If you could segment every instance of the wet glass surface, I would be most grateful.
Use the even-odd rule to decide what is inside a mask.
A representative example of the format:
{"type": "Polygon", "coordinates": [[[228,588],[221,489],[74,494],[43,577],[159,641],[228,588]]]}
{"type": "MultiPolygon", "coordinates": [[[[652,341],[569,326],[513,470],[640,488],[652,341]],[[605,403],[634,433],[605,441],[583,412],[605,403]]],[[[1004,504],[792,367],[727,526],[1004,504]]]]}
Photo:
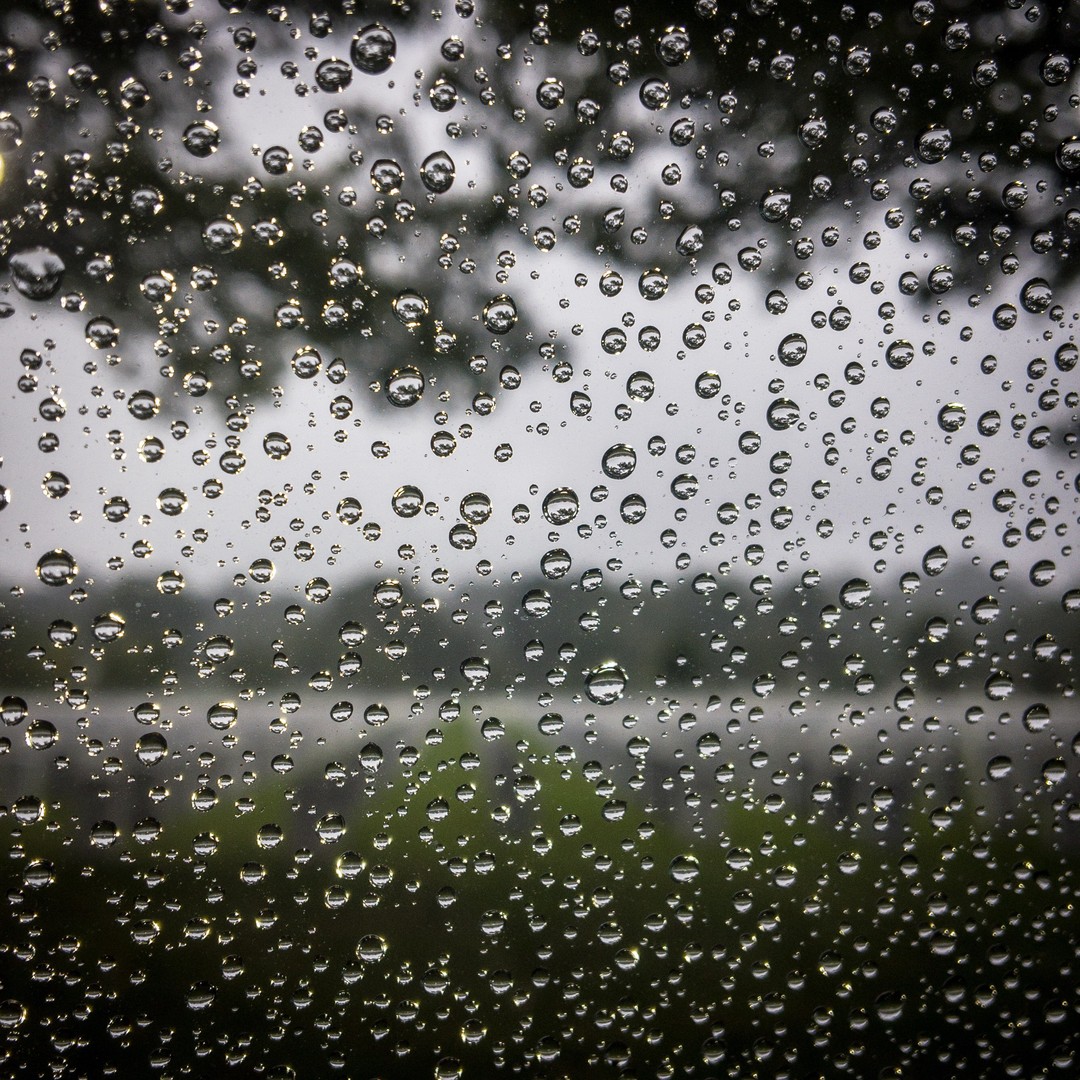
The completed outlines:
{"type": "Polygon", "coordinates": [[[1076,864],[1080,848],[1080,714],[1076,702],[1078,489],[1078,9],[1065,3],[654,3],[267,4],[205,0],[9,0],[0,11],[0,313],[4,366],[0,548],[0,1047],[6,1076],[567,1077],[1070,1076],[1078,1071],[1076,864]]]}

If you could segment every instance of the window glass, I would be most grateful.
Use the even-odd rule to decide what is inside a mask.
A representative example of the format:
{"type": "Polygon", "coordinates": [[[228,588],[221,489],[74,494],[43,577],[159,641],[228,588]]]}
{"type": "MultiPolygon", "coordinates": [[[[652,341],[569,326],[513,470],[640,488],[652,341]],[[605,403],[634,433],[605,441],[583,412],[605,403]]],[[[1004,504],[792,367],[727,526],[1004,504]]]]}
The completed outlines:
{"type": "Polygon", "coordinates": [[[4,380],[0,486],[0,1053],[13,1076],[548,1077],[1075,1076],[1080,719],[1076,688],[1080,214],[1076,6],[1055,0],[849,5],[832,0],[647,3],[272,3],[241,0],[7,0],[0,10],[0,315],[4,380]]]}

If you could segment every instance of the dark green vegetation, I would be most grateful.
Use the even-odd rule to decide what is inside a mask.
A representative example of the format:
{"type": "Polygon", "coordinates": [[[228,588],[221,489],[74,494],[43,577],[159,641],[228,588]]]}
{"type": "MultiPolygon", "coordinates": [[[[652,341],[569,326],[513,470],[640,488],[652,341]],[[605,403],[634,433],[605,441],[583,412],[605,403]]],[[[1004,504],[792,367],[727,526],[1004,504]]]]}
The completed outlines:
{"type": "MultiPolygon", "coordinates": [[[[1049,830],[1051,791],[1044,788],[1003,813],[969,788],[961,810],[932,812],[931,784],[898,813],[883,792],[859,806],[801,798],[771,814],[750,785],[717,783],[699,760],[696,784],[644,761],[637,792],[625,765],[603,768],[537,737],[497,751],[462,728],[464,717],[402,767],[389,745],[381,769],[344,764],[328,779],[300,767],[283,777],[264,777],[267,761],[246,765],[262,779],[247,788],[235,749],[206,772],[235,767],[240,791],[203,814],[168,801],[159,808],[116,792],[75,821],[41,822],[19,831],[12,883],[4,991],[25,1005],[28,1019],[8,1036],[9,1062],[51,1064],[72,1075],[110,1063],[119,1076],[154,1065],[166,1075],[209,1075],[228,1061],[247,1072],[306,1075],[413,1076],[445,1057],[484,1071],[494,1063],[544,1076],[575,1076],[592,1064],[604,1075],[663,1075],[677,1066],[698,1075],[875,1075],[931,1068],[1067,1067],[1073,1022],[1075,850],[1063,818],[1049,830]],[[94,849],[90,816],[122,809],[131,818],[110,848],[94,849]],[[340,823],[315,817],[333,806],[347,831],[325,844],[318,834],[340,823]],[[470,753],[483,756],[483,770],[470,769],[470,753]],[[257,808],[236,812],[248,796],[257,808]]],[[[179,789],[198,765],[183,752],[162,768],[179,789]]],[[[60,773],[44,797],[70,808],[70,780],[60,773]]],[[[319,751],[306,745],[295,757],[314,766],[319,751]]],[[[925,736],[922,753],[942,752],[925,736]]]]}

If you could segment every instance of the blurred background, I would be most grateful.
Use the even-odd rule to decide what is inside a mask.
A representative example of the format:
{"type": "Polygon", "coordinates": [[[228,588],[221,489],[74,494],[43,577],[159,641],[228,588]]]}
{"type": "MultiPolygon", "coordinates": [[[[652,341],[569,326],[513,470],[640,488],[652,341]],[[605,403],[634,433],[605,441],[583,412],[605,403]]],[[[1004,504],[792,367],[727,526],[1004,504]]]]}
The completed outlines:
{"type": "Polygon", "coordinates": [[[0,959],[0,1045],[11,1076],[539,1076],[543,1077],[1066,1076],[1075,1074],[1079,716],[1076,704],[1077,521],[1078,9],[1071,3],[745,4],[409,4],[11,0],[0,12],[0,312],[7,360],[0,470],[0,801],[6,855],[0,959]]]}

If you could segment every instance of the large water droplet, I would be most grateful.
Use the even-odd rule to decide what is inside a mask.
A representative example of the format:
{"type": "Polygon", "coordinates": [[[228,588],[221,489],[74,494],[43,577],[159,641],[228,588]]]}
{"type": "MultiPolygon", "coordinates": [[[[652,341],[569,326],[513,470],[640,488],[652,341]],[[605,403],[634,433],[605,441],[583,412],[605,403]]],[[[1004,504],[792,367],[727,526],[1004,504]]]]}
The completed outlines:
{"type": "Polygon", "coordinates": [[[869,600],[871,596],[871,588],[868,582],[862,579],[854,578],[844,584],[840,592],[840,598],[844,607],[850,609],[857,609],[863,607],[869,600]]]}
{"type": "Polygon", "coordinates": [[[398,369],[392,373],[387,382],[387,398],[393,405],[403,408],[415,405],[422,397],[425,384],[424,376],[417,368],[409,366],[398,369]]]}
{"type": "Polygon", "coordinates": [[[590,671],[586,677],[586,692],[590,700],[600,705],[610,705],[621,698],[627,683],[626,673],[619,664],[610,661],[602,664],[590,671]]]}
{"type": "Polygon", "coordinates": [[[802,363],[806,356],[808,348],[806,338],[800,333],[792,333],[783,338],[778,348],[778,356],[782,364],[789,367],[795,367],[802,363]]]}
{"type": "Polygon", "coordinates": [[[552,524],[558,526],[567,524],[577,516],[579,508],[579,502],[577,494],[571,489],[563,487],[550,491],[543,501],[543,515],[552,524]]]}
{"type": "Polygon", "coordinates": [[[671,862],[669,868],[670,875],[678,884],[688,884],[696,880],[700,873],[700,867],[697,858],[691,855],[681,855],[675,857],[671,862]]]}
{"type": "Polygon", "coordinates": [[[427,190],[435,194],[442,194],[450,190],[456,175],[456,166],[449,154],[444,151],[437,151],[426,158],[421,165],[420,174],[423,183],[427,190]]]}
{"type": "Polygon", "coordinates": [[[410,330],[418,328],[423,320],[429,313],[429,304],[425,296],[413,290],[403,290],[392,300],[392,306],[394,313],[400,322],[410,330]]]}
{"type": "Polygon", "coordinates": [[[637,462],[636,453],[633,448],[625,444],[616,444],[608,449],[603,455],[602,466],[605,475],[612,479],[626,479],[634,472],[637,462]]]}
{"type": "Polygon", "coordinates": [[[46,585],[57,587],[71,584],[79,570],[72,555],[64,549],[55,549],[40,557],[36,569],[38,578],[46,585]]]}
{"type": "Polygon", "coordinates": [[[48,248],[39,246],[24,249],[11,255],[9,261],[9,269],[16,288],[21,294],[32,300],[46,300],[55,295],[60,288],[65,270],[65,265],[61,258],[48,248]]]}
{"type": "Polygon", "coordinates": [[[336,58],[329,58],[319,63],[315,72],[315,82],[324,93],[339,93],[348,87],[352,81],[353,75],[352,69],[346,61],[336,58]]]}
{"type": "Polygon", "coordinates": [[[163,759],[168,751],[167,741],[160,733],[152,732],[140,737],[136,743],[136,756],[143,765],[150,766],[155,765],[163,759]]]}
{"type": "Polygon", "coordinates": [[[227,730],[235,725],[238,717],[238,709],[232,702],[218,702],[209,708],[207,712],[207,721],[210,727],[219,731],[227,730]]]}
{"type": "Polygon", "coordinates": [[[205,158],[216,152],[220,144],[220,131],[216,125],[208,121],[200,121],[188,125],[183,134],[182,140],[185,147],[190,154],[198,158],[205,158]]]}
{"type": "Polygon", "coordinates": [[[350,55],[353,64],[361,71],[367,74],[380,74],[388,70],[395,60],[397,42],[394,35],[387,27],[374,22],[358,31],[351,42],[350,55]]]}
{"type": "Polygon", "coordinates": [[[483,318],[484,324],[490,332],[501,335],[509,332],[517,322],[518,315],[515,303],[511,297],[505,294],[501,294],[492,299],[485,307],[483,311],[483,318]]]}

